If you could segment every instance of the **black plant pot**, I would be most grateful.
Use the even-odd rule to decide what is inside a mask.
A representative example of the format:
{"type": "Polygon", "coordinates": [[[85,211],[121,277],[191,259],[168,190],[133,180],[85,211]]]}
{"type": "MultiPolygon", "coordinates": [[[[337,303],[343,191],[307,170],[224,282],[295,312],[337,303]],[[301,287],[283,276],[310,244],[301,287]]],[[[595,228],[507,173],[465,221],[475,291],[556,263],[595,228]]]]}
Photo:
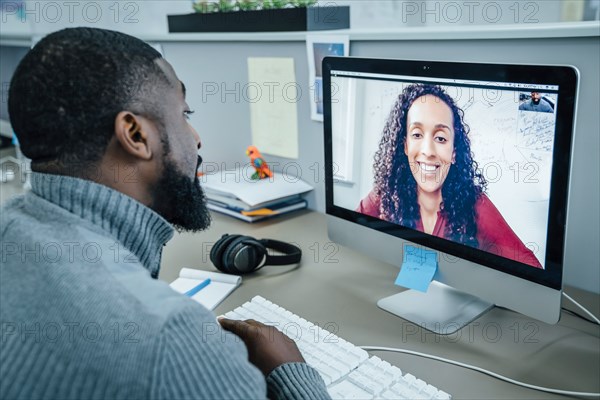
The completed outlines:
{"type": "Polygon", "coordinates": [[[180,15],[168,15],[169,32],[266,32],[289,31],[308,31],[342,29],[350,28],[350,13],[349,6],[342,6],[322,7],[317,6],[313,7],[276,9],[209,13],[196,13],[180,15]]]}

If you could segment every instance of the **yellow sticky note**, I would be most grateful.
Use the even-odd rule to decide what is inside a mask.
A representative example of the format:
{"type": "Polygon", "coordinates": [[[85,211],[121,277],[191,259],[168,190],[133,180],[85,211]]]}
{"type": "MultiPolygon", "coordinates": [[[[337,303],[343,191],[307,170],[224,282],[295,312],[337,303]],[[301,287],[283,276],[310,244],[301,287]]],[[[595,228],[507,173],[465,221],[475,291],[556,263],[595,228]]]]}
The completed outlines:
{"type": "Polygon", "coordinates": [[[252,143],[263,153],[289,158],[298,158],[298,128],[297,105],[302,96],[302,91],[295,78],[294,58],[257,58],[248,58],[248,74],[247,99],[250,104],[252,143]]]}

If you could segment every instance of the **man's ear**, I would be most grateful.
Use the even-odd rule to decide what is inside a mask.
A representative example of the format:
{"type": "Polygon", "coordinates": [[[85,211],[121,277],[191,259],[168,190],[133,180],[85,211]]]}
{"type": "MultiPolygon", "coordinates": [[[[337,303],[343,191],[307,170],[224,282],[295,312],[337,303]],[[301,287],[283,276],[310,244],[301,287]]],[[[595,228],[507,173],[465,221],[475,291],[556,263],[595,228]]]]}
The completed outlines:
{"type": "Polygon", "coordinates": [[[133,156],[145,160],[151,159],[152,155],[152,149],[149,142],[149,134],[147,121],[129,111],[122,111],[115,117],[115,136],[124,151],[133,156]]]}

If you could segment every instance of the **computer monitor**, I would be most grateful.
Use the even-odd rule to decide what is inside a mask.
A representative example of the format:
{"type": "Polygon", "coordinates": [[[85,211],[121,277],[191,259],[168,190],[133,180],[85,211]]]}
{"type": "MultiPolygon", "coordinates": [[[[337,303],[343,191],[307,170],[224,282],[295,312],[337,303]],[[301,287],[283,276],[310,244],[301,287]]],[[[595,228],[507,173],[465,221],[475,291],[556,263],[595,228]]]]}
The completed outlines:
{"type": "Polygon", "coordinates": [[[560,315],[568,190],[578,74],[574,67],[560,66],[488,64],[327,57],[323,60],[326,203],[329,237],[337,243],[351,247],[386,262],[401,266],[406,245],[437,252],[438,268],[426,294],[410,289],[380,300],[378,306],[439,334],[452,334],[496,304],[548,323],[557,323],[560,315]]]}

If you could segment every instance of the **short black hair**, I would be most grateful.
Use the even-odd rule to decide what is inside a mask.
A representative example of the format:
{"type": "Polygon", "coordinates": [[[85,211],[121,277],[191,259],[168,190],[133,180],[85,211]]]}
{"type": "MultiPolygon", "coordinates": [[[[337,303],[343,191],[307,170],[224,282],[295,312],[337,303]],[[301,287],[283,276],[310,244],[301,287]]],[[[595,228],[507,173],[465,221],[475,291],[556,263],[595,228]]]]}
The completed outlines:
{"type": "Polygon", "coordinates": [[[8,106],[10,119],[24,155],[33,160],[34,170],[36,163],[51,163],[62,169],[76,166],[89,167],[101,159],[114,132],[115,117],[120,111],[128,110],[155,120],[161,117],[157,90],[169,84],[163,71],[155,61],[163,56],[151,46],[136,38],[119,32],[94,28],[69,28],[52,33],[45,37],[30,50],[17,67],[9,88],[8,106]]]}

